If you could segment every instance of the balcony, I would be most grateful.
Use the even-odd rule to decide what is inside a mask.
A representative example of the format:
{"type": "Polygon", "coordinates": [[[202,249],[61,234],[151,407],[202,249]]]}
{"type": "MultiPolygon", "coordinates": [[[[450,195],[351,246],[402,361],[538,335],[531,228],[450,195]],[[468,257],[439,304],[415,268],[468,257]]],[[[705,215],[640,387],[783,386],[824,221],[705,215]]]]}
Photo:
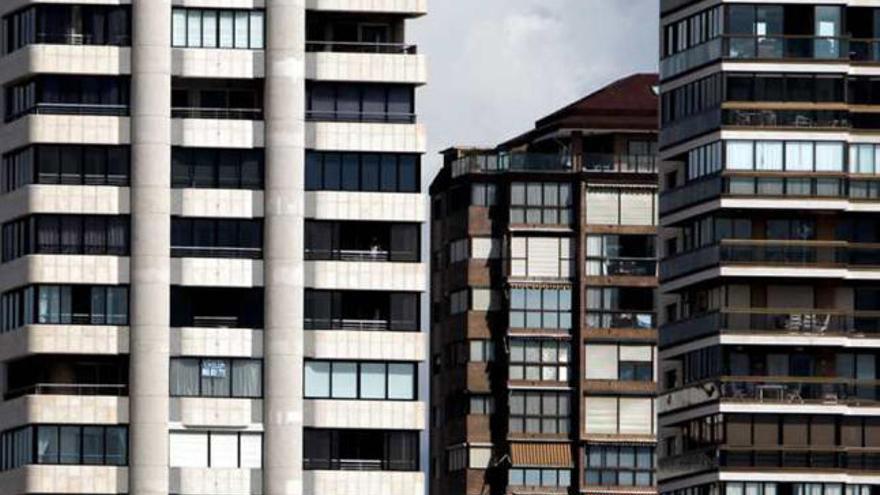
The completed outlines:
{"type": "Polygon", "coordinates": [[[377,262],[418,262],[420,258],[420,225],[413,223],[399,223],[338,221],[332,222],[307,220],[305,232],[305,260],[310,261],[377,262]]]}
{"type": "Polygon", "coordinates": [[[767,335],[835,336],[872,337],[880,335],[880,312],[862,311],[844,311],[832,309],[756,308],[732,309],[728,308],[703,314],[687,319],[674,322],[663,326],[660,333],[661,338],[660,345],[666,347],[720,333],[767,335]]]}
{"type": "Polygon", "coordinates": [[[868,264],[880,256],[873,253],[875,247],[868,245],[851,247],[846,241],[755,240],[751,239],[723,239],[719,244],[711,245],[687,252],[662,260],[660,267],[660,277],[662,281],[669,280],[702,270],[721,265],[747,265],[804,268],[842,268],[847,266],[847,256],[850,251],[865,255],[859,264],[868,264]]]}
{"type": "Polygon", "coordinates": [[[412,44],[400,43],[364,42],[319,41],[306,41],[306,52],[356,53],[365,54],[392,54],[417,55],[417,46],[412,44]]]}
{"type": "Polygon", "coordinates": [[[128,391],[128,357],[122,356],[37,355],[9,363],[6,380],[6,400],[27,395],[118,396],[126,396],[128,391]]]}
{"type": "Polygon", "coordinates": [[[789,128],[806,129],[810,128],[833,129],[846,129],[852,126],[848,111],[830,110],[789,110],[767,109],[758,110],[740,109],[724,109],[722,113],[722,125],[727,126],[758,128],[789,128]]]}
{"type": "Polygon", "coordinates": [[[221,328],[241,328],[255,329],[263,327],[263,291],[259,288],[219,288],[171,286],[171,327],[221,328]]]}
{"type": "Polygon", "coordinates": [[[830,60],[845,60],[849,58],[849,39],[844,37],[784,35],[752,36],[727,35],[723,39],[723,54],[725,58],[743,60],[769,60],[792,59],[830,60]]]}
{"type": "Polygon", "coordinates": [[[409,331],[414,332],[419,330],[419,293],[354,290],[307,290],[305,294],[304,319],[305,330],[379,331],[409,331]]]}
{"type": "Polygon", "coordinates": [[[851,61],[858,62],[880,62],[880,39],[872,38],[868,39],[851,39],[849,43],[849,57],[851,61]]]}
{"type": "Polygon", "coordinates": [[[611,154],[585,153],[582,158],[583,171],[588,172],[652,174],[657,172],[656,156],[652,155],[625,155],[611,154]]]}
{"type": "Polygon", "coordinates": [[[589,310],[586,317],[587,326],[591,328],[616,329],[634,329],[647,330],[656,328],[656,314],[651,311],[606,311],[598,312],[589,310]]]}
{"type": "Polygon", "coordinates": [[[860,405],[876,404],[880,395],[880,386],[877,381],[819,377],[724,377],[720,382],[721,400],[733,402],[784,404],[803,404],[807,403],[833,405],[839,404],[860,405]]]}
{"type": "Polygon", "coordinates": [[[171,118],[205,119],[232,120],[263,120],[263,110],[260,108],[211,108],[189,107],[171,107],[171,118]]]}
{"type": "Polygon", "coordinates": [[[665,215],[687,207],[699,204],[706,201],[720,197],[722,193],[722,178],[718,176],[708,176],[687,183],[681,187],[662,192],[659,197],[659,209],[660,215],[665,215]]]}
{"type": "Polygon", "coordinates": [[[573,166],[570,155],[551,153],[527,153],[498,153],[471,155],[455,160],[452,164],[452,176],[456,177],[471,173],[498,173],[510,171],[549,172],[572,172],[573,166]]]}
{"type": "Polygon", "coordinates": [[[209,80],[195,78],[174,78],[172,82],[171,116],[177,119],[243,120],[257,121],[263,119],[263,101],[262,88],[258,80],[217,79],[209,80]]]}
{"type": "Polygon", "coordinates": [[[79,396],[99,396],[122,397],[128,396],[128,386],[123,384],[70,384],[48,383],[38,383],[31,385],[11,390],[4,395],[4,400],[10,400],[19,397],[31,395],[79,396]]]}
{"type": "MultiPolygon", "coordinates": [[[[646,258],[609,258],[598,261],[602,276],[624,276],[647,277],[652,277],[656,276],[657,266],[657,260],[646,258]]],[[[588,276],[592,275],[588,270],[588,276]]],[[[588,260],[588,264],[592,260],[588,260]]]]}

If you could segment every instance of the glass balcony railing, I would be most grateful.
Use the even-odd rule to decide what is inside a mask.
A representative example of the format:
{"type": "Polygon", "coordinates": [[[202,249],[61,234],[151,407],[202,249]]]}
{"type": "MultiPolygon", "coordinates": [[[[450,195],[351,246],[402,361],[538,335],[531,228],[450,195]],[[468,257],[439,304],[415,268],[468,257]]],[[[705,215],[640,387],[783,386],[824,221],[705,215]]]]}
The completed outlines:
{"type": "Polygon", "coordinates": [[[571,156],[567,154],[549,153],[489,153],[468,156],[457,159],[452,164],[452,176],[456,177],[470,173],[497,173],[509,171],[546,171],[551,172],[572,170],[572,163],[571,156]]]}
{"type": "Polygon", "coordinates": [[[815,403],[876,403],[880,397],[880,383],[875,380],[857,380],[827,377],[724,377],[721,383],[721,399],[730,401],[769,403],[784,403],[801,404],[810,402],[815,403]]]}
{"type": "Polygon", "coordinates": [[[866,62],[880,62],[880,39],[851,39],[849,43],[849,57],[851,61],[866,62]]]}
{"type": "Polygon", "coordinates": [[[656,156],[652,155],[632,155],[610,154],[585,153],[583,156],[583,170],[587,172],[604,172],[627,173],[656,173],[657,169],[656,164],[656,156]]]}
{"type": "Polygon", "coordinates": [[[721,333],[798,335],[821,336],[826,335],[860,337],[865,336],[876,337],[880,332],[880,312],[872,311],[847,311],[834,309],[802,308],[729,308],[700,314],[693,317],[665,324],[660,332],[661,346],[670,346],[721,333]]]}
{"type": "Polygon", "coordinates": [[[848,111],[824,110],[758,110],[736,109],[725,109],[722,113],[722,123],[726,126],[753,127],[781,127],[804,128],[847,128],[851,126],[848,111]]]}
{"type": "Polygon", "coordinates": [[[723,54],[724,58],[741,59],[809,59],[828,60],[847,59],[849,55],[849,39],[841,37],[809,36],[777,35],[760,36],[748,35],[728,35],[723,38],[723,54]]]}
{"type": "Polygon", "coordinates": [[[306,41],[306,52],[325,52],[348,53],[387,54],[398,54],[413,55],[417,54],[417,46],[412,44],[398,43],[347,42],[329,41],[306,41]]]}
{"type": "Polygon", "coordinates": [[[11,390],[4,395],[4,399],[7,400],[28,395],[61,395],[84,396],[110,396],[123,397],[128,395],[128,386],[124,384],[74,384],[52,383],[38,383],[28,386],[11,390]]]}
{"type": "Polygon", "coordinates": [[[620,258],[600,259],[587,258],[587,276],[639,276],[643,277],[647,276],[651,277],[656,276],[657,266],[657,260],[653,258],[620,258]]]}
{"type": "Polygon", "coordinates": [[[207,119],[232,120],[263,120],[263,109],[259,108],[210,108],[188,107],[172,107],[171,112],[172,118],[207,119]]]}

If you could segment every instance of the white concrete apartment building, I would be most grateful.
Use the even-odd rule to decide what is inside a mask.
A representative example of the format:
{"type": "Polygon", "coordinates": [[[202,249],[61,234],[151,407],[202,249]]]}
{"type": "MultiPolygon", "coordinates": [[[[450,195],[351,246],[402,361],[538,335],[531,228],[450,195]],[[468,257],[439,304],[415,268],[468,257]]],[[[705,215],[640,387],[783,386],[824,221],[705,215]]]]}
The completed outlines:
{"type": "Polygon", "coordinates": [[[1,494],[266,495],[334,494],[415,495],[424,492],[425,392],[419,386],[426,344],[420,318],[427,271],[421,255],[421,226],[425,218],[420,171],[426,136],[415,115],[415,89],[426,82],[425,59],[406,43],[406,21],[426,14],[426,0],[5,0],[0,7],[3,50],[0,59],[4,119],[0,128],[2,255],[0,269],[0,489],[1,494]]]}

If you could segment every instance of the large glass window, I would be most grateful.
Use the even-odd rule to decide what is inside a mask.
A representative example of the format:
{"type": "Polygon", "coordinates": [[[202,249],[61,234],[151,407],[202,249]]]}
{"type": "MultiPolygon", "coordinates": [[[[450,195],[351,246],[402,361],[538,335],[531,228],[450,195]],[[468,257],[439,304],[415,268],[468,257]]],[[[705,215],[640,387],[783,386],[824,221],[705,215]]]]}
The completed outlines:
{"type": "Polygon", "coordinates": [[[303,447],[304,458],[303,469],[308,470],[396,471],[417,471],[419,467],[419,433],[414,431],[356,430],[339,430],[306,428],[304,432],[303,447]]]}
{"type": "Polygon", "coordinates": [[[411,123],[415,122],[414,90],[412,86],[366,83],[313,82],[308,84],[306,88],[307,107],[306,119],[320,121],[411,123]]]}
{"type": "Polygon", "coordinates": [[[570,395],[565,392],[533,391],[515,391],[510,393],[510,413],[509,424],[511,433],[568,434],[570,421],[570,395]]]}
{"type": "Polygon", "coordinates": [[[170,372],[170,392],[172,397],[185,397],[258,398],[262,397],[262,360],[250,359],[196,358],[172,358],[170,372]]]}
{"type": "Polygon", "coordinates": [[[309,289],[305,291],[304,312],[304,322],[306,330],[320,330],[379,331],[383,330],[398,331],[419,331],[419,297],[417,293],[370,291],[329,291],[309,289]]]}
{"type": "Polygon", "coordinates": [[[241,258],[254,259],[262,258],[263,237],[261,220],[203,219],[176,217],[172,217],[171,228],[171,257],[241,258]]]}
{"type": "Polygon", "coordinates": [[[585,463],[586,467],[585,478],[587,485],[602,486],[637,486],[648,487],[654,485],[654,451],[652,447],[617,446],[610,446],[588,445],[585,451],[585,463]]]}
{"type": "Polygon", "coordinates": [[[371,261],[382,262],[386,261],[415,262],[420,260],[420,225],[404,223],[321,221],[307,220],[305,226],[305,259],[310,260],[371,261]]]}
{"type": "Polygon", "coordinates": [[[844,142],[783,141],[755,141],[738,140],[725,142],[726,160],[726,170],[757,170],[805,172],[820,171],[844,171],[844,142]]]}
{"type": "Polygon", "coordinates": [[[0,470],[9,470],[32,464],[57,465],[90,465],[123,466],[128,465],[128,431],[126,426],[33,425],[0,432],[0,470]]]}
{"type": "Polygon", "coordinates": [[[415,363],[358,362],[342,361],[325,361],[307,360],[305,364],[304,383],[305,398],[321,399],[392,400],[417,400],[417,368],[415,363]]]}
{"type": "Polygon", "coordinates": [[[570,356],[570,345],[568,341],[542,339],[521,339],[517,338],[510,340],[509,380],[549,381],[568,382],[570,356]]]}
{"type": "Polygon", "coordinates": [[[306,190],[316,191],[320,190],[339,191],[385,192],[418,192],[420,188],[420,156],[411,154],[345,153],[306,151],[306,190]]]}
{"type": "Polygon", "coordinates": [[[572,220],[572,205],[573,201],[570,184],[560,183],[531,183],[515,182],[511,184],[510,209],[510,222],[516,224],[570,224],[572,220]]]}
{"type": "Polygon", "coordinates": [[[3,17],[4,48],[3,53],[9,53],[30,44],[91,45],[108,45],[125,46],[130,45],[131,35],[130,6],[46,4],[22,9],[3,17]]]}
{"type": "Polygon", "coordinates": [[[635,287],[609,287],[601,288],[591,287],[586,290],[586,319],[587,325],[593,328],[625,328],[648,329],[655,327],[654,308],[654,293],[652,289],[635,287]]]}
{"type": "Polygon", "coordinates": [[[537,488],[562,488],[571,486],[571,471],[566,469],[529,468],[511,467],[508,473],[509,486],[518,487],[523,486],[537,488]]]}
{"type": "Polygon", "coordinates": [[[5,119],[10,121],[31,113],[70,115],[94,115],[127,116],[129,111],[129,76],[91,76],[41,75],[5,88],[5,119]]]}
{"type": "Polygon", "coordinates": [[[172,187],[179,188],[249,189],[253,190],[262,189],[263,185],[264,161],[264,151],[260,149],[229,149],[187,148],[173,147],[172,152],[172,187]]]}
{"type": "Polygon", "coordinates": [[[542,289],[510,288],[510,303],[509,324],[511,328],[524,328],[562,330],[568,330],[572,327],[571,312],[571,290],[567,288],[563,289],[542,289]]]}
{"type": "Polygon", "coordinates": [[[127,146],[32,145],[3,155],[3,192],[8,192],[30,184],[108,185],[125,186],[129,184],[129,172],[130,152],[127,146]]]}
{"type": "Polygon", "coordinates": [[[3,262],[7,262],[22,256],[33,254],[77,254],[126,256],[129,251],[129,220],[127,216],[37,215],[4,224],[2,230],[3,262]]]}
{"type": "Polygon", "coordinates": [[[225,48],[248,49],[264,49],[264,10],[227,10],[183,8],[175,8],[172,12],[172,46],[187,48],[225,48]]]}
{"type": "Polygon", "coordinates": [[[2,331],[10,331],[25,325],[37,324],[116,325],[128,325],[128,286],[48,285],[34,285],[5,292],[0,299],[0,310],[2,310],[2,331]]]}

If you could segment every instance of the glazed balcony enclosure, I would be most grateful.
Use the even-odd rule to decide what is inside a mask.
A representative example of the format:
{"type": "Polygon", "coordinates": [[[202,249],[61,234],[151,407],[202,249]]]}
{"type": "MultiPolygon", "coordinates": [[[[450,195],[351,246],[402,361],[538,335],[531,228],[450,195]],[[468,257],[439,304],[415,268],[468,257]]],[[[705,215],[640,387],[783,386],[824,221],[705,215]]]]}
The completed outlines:
{"type": "Polygon", "coordinates": [[[38,44],[71,45],[94,45],[127,46],[131,43],[130,6],[41,4],[21,9],[3,17],[3,53],[6,54],[29,45],[38,44]]]}
{"type": "Polygon", "coordinates": [[[306,21],[306,52],[328,52],[414,55],[418,52],[416,46],[405,42],[405,20],[404,16],[385,14],[358,14],[338,12],[308,11],[306,21]]]}
{"type": "Polygon", "coordinates": [[[417,262],[420,258],[419,225],[402,223],[341,221],[325,221],[305,220],[305,259],[313,261],[393,262],[417,262]]]}
{"type": "Polygon", "coordinates": [[[172,82],[171,105],[172,118],[240,120],[263,120],[263,101],[262,80],[238,80],[173,78],[172,82]]]}
{"type": "Polygon", "coordinates": [[[8,364],[4,397],[7,400],[26,395],[75,395],[128,396],[128,356],[46,355],[25,358],[8,364]]]}
{"type": "Polygon", "coordinates": [[[388,331],[419,331],[419,293],[372,291],[338,290],[318,290],[306,289],[304,311],[306,330],[388,331]]]}

